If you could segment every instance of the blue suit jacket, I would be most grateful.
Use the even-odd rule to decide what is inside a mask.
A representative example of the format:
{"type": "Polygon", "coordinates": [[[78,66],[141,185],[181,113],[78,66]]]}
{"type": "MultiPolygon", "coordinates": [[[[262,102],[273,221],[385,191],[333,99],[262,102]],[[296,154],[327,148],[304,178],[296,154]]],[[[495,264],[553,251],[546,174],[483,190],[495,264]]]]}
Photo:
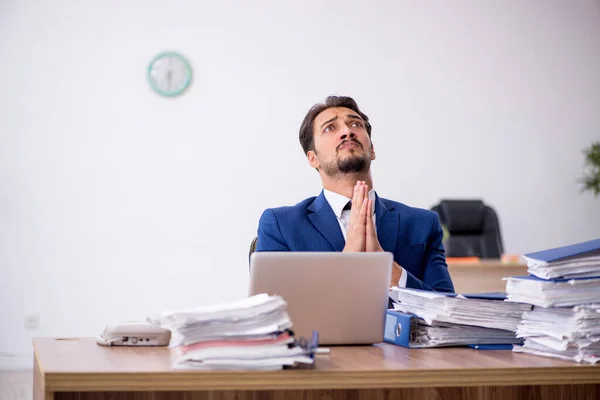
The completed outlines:
{"type": "MultiPolygon", "coordinates": [[[[381,198],[377,195],[375,205],[377,233],[380,244],[384,250],[393,253],[395,261],[407,271],[407,287],[434,291],[455,292],[446,264],[444,249],[442,243],[443,234],[437,213],[428,210],[410,207],[401,203],[381,198]]],[[[260,218],[258,230],[258,238],[255,251],[342,251],[345,245],[345,241],[337,219],[322,191],[319,196],[309,198],[293,206],[266,209],[260,218]]]]}

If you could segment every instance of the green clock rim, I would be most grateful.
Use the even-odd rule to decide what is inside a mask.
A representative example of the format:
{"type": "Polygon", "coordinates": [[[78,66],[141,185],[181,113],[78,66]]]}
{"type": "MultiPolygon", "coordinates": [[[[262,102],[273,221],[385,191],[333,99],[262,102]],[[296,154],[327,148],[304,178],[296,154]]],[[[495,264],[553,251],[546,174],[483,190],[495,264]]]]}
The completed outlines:
{"type": "Polygon", "coordinates": [[[191,66],[187,59],[181,54],[177,52],[171,51],[165,51],[159,53],[152,59],[148,65],[147,70],[147,78],[150,85],[155,92],[163,96],[168,97],[172,97],[177,96],[181,94],[187,90],[190,85],[192,78],[192,71],[191,66]],[[165,91],[157,87],[154,83],[151,78],[151,73],[153,64],[158,60],[162,58],[168,56],[175,57],[180,59],[183,63],[187,72],[188,72],[186,80],[182,88],[173,92],[165,91]]]}

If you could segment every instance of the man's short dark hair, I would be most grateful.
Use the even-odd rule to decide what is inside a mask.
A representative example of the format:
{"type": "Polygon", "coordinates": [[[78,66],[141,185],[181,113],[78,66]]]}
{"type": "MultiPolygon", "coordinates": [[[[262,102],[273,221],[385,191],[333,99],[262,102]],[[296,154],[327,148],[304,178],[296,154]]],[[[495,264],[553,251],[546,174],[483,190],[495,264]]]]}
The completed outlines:
{"type": "Polygon", "coordinates": [[[300,127],[299,136],[300,143],[306,155],[310,150],[314,150],[314,135],[313,124],[315,119],[320,113],[329,108],[336,107],[344,107],[355,111],[365,122],[365,127],[370,139],[371,136],[371,125],[368,116],[362,112],[360,110],[356,102],[353,98],[345,96],[330,96],[326,98],[325,103],[319,103],[314,105],[307,113],[300,127]]]}

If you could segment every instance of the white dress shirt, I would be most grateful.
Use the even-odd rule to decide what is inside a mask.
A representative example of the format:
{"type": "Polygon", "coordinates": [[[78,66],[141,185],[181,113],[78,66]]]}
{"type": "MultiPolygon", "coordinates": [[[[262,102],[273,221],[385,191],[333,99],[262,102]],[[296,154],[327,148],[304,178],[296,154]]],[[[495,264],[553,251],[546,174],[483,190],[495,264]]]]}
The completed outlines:
{"type": "MultiPolygon", "coordinates": [[[[348,198],[340,194],[324,189],[324,195],[336,216],[344,238],[346,241],[347,233],[347,228],[350,216],[350,210],[343,210],[346,205],[351,199],[348,198]]],[[[376,232],[375,204],[376,196],[373,188],[368,193],[369,199],[373,201],[373,205],[372,209],[373,215],[373,223],[376,232]]],[[[405,288],[407,280],[407,274],[403,267],[403,271],[398,283],[398,287],[405,288]]]]}

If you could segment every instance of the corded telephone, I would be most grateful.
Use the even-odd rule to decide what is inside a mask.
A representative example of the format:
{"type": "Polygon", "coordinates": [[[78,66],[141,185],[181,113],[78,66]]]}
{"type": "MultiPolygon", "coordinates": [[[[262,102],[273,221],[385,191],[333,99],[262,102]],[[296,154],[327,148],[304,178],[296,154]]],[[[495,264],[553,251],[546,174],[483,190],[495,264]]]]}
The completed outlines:
{"type": "Polygon", "coordinates": [[[117,324],[108,324],[101,335],[97,337],[97,343],[106,346],[165,346],[169,344],[171,336],[170,330],[161,327],[157,325],[141,321],[139,322],[125,322],[117,324]]]}

